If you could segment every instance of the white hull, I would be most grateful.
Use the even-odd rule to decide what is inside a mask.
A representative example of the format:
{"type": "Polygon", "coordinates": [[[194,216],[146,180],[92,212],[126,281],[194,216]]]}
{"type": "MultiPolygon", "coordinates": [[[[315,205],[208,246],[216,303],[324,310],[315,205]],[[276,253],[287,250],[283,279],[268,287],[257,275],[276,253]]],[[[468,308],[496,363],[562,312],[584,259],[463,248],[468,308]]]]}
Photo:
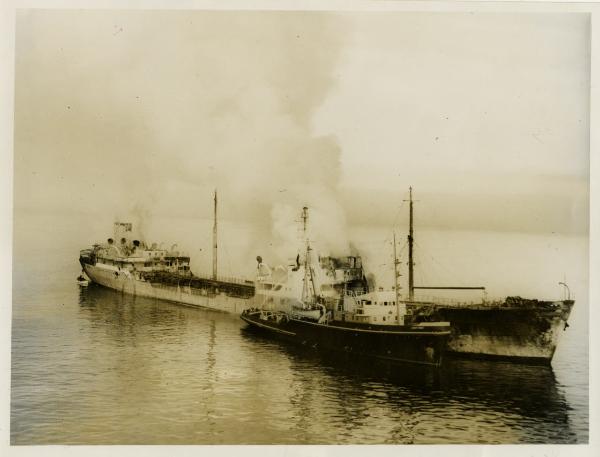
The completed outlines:
{"type": "Polygon", "coordinates": [[[87,264],[83,268],[88,277],[95,283],[127,294],[169,301],[191,306],[211,309],[234,314],[240,314],[245,310],[254,307],[254,297],[248,298],[231,297],[222,293],[210,295],[203,291],[184,286],[175,286],[163,284],[158,285],[136,279],[129,275],[121,274],[116,276],[114,271],[87,264]]]}

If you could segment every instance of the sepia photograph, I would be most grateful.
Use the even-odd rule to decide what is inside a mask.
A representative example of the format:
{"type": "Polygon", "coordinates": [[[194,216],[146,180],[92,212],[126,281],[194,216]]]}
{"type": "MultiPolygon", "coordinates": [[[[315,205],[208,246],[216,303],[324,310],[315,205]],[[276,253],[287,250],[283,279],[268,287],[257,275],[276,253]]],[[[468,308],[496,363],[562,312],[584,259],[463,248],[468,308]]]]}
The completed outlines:
{"type": "Polygon", "coordinates": [[[12,167],[12,295],[7,325],[10,335],[9,444],[12,449],[53,445],[588,445],[590,441],[590,110],[592,21],[590,12],[561,10],[421,9],[273,9],[141,9],[21,8],[14,11],[14,108],[12,167]]]}

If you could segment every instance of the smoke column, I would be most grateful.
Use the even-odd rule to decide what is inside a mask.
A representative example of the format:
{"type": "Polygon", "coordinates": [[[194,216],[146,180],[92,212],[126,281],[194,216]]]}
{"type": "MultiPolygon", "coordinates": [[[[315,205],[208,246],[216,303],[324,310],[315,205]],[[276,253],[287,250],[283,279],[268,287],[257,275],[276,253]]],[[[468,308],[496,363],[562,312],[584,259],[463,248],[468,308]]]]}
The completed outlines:
{"type": "Polygon", "coordinates": [[[158,241],[178,242],[196,251],[207,243],[198,236],[205,229],[201,223],[193,230],[177,231],[183,220],[208,221],[212,213],[212,189],[219,188],[223,240],[232,239],[237,247],[228,254],[233,261],[249,263],[259,251],[272,263],[296,254],[289,246],[297,233],[296,221],[302,206],[309,206],[316,250],[341,252],[347,249],[344,212],[338,203],[337,189],[340,178],[340,148],[335,137],[313,135],[311,117],[336,85],[335,72],[342,49],[342,37],[349,37],[342,16],[325,13],[166,11],[27,11],[20,12],[17,21],[15,143],[16,171],[35,168],[36,174],[16,172],[16,204],[31,208],[57,208],[90,213],[110,231],[114,219],[134,222],[138,230],[158,241]]]}

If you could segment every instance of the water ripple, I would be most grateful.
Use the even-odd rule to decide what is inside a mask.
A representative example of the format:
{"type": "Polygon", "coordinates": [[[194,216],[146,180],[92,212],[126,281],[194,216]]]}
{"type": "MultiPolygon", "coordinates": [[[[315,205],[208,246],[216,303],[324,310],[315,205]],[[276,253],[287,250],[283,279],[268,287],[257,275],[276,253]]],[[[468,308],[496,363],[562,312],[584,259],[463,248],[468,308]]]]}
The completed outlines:
{"type": "Polygon", "coordinates": [[[12,340],[11,444],[268,444],[550,443],[587,442],[587,372],[582,362],[587,353],[575,348],[579,358],[561,359],[554,369],[492,362],[448,361],[440,371],[411,367],[399,370],[384,366],[351,364],[265,339],[245,329],[243,321],[233,316],[123,295],[93,285],[86,289],[71,287],[42,295],[27,290],[15,298],[12,340]]]}

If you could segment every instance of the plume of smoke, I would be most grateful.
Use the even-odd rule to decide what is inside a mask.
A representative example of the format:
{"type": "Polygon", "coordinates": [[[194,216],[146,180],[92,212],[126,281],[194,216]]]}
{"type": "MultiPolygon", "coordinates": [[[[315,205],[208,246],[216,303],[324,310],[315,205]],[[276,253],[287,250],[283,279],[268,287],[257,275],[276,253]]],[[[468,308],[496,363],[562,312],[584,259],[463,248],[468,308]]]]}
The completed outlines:
{"type": "Polygon", "coordinates": [[[131,210],[132,220],[135,231],[134,233],[142,240],[146,241],[148,230],[148,226],[149,222],[152,218],[152,213],[148,206],[145,206],[139,203],[133,205],[131,210]]]}
{"type": "Polygon", "coordinates": [[[233,245],[229,253],[235,263],[251,264],[261,246],[272,244],[274,261],[295,254],[285,245],[292,239],[283,233],[285,224],[293,224],[302,206],[309,206],[318,249],[340,251],[345,248],[345,219],[337,194],[340,171],[340,149],[334,136],[316,136],[311,129],[312,116],[335,86],[336,70],[348,29],[343,16],[319,12],[176,11],[74,11],[30,11],[18,16],[16,144],[43,145],[46,155],[37,159],[41,178],[53,183],[59,173],[69,185],[54,189],[51,195],[36,194],[30,204],[50,207],[57,202],[69,202],[70,207],[105,214],[105,226],[112,227],[112,216],[134,221],[146,237],[163,238],[167,220],[191,219],[186,231],[175,230],[170,222],[167,242],[177,242],[194,250],[210,251],[206,242],[198,238],[198,224],[203,230],[212,216],[212,191],[219,188],[222,240],[233,245]],[[245,227],[243,235],[230,227],[245,227]]]}
{"type": "MultiPolygon", "coordinates": [[[[314,136],[310,126],[311,116],[333,86],[333,74],[340,49],[337,39],[341,26],[326,15],[312,15],[309,22],[298,16],[278,13],[267,17],[253,14],[245,21],[231,14],[237,35],[245,37],[242,41],[231,36],[215,38],[196,28],[185,28],[170,45],[180,48],[191,40],[199,44],[189,54],[189,72],[184,78],[184,87],[190,90],[184,101],[161,100],[163,105],[172,106],[178,117],[166,122],[161,115],[156,131],[160,132],[158,140],[169,152],[166,167],[160,171],[150,164],[148,174],[153,176],[153,193],[146,194],[136,205],[152,208],[153,213],[165,213],[166,208],[185,214],[188,207],[200,207],[201,216],[211,217],[210,199],[205,197],[203,206],[191,203],[218,187],[221,199],[222,214],[235,220],[252,223],[260,236],[245,241],[245,249],[236,250],[234,262],[253,258],[257,249],[266,249],[271,262],[283,262],[298,250],[299,211],[306,205],[311,209],[310,237],[320,251],[342,253],[347,250],[344,212],[339,203],[337,191],[340,175],[340,149],[334,136],[314,136]],[[191,184],[191,194],[172,195],[182,187],[178,180],[191,184]],[[213,68],[206,70],[205,59],[211,60],[213,68]],[[270,238],[270,247],[259,244],[270,238]],[[206,94],[205,86],[211,86],[211,92],[206,94]],[[191,73],[197,76],[189,80],[191,73]]],[[[156,43],[154,50],[167,49],[165,43],[156,43]]],[[[217,15],[216,22],[224,24],[223,16],[217,15]]]]}

